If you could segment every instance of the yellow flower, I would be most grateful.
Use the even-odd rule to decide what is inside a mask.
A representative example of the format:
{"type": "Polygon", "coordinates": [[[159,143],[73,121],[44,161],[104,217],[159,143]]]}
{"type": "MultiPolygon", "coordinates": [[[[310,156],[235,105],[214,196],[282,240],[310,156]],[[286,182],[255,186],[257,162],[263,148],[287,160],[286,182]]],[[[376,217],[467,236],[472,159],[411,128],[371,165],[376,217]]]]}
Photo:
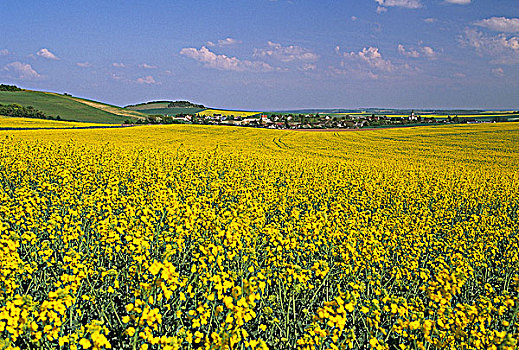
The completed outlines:
{"type": "Polygon", "coordinates": [[[91,347],[91,343],[88,339],[82,338],[79,342],[79,344],[84,348],[82,349],[87,349],[91,347]]]}

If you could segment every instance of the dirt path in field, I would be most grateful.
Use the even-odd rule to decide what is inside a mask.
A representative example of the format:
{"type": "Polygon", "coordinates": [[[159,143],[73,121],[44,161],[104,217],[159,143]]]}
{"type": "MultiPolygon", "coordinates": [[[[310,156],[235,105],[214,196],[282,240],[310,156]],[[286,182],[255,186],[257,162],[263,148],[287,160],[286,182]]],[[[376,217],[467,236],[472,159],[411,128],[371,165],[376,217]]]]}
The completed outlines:
{"type": "Polygon", "coordinates": [[[117,115],[137,118],[143,120],[146,118],[139,113],[124,110],[114,107],[98,103],[77,98],[72,98],[73,100],[101,110],[117,115]]]}

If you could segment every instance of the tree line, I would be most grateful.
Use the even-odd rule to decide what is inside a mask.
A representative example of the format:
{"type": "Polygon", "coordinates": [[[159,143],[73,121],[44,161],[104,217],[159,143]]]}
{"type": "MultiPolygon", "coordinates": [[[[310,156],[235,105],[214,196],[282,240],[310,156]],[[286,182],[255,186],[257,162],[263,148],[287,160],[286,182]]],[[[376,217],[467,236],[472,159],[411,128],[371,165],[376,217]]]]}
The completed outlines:
{"type": "Polygon", "coordinates": [[[48,115],[32,106],[22,106],[17,104],[13,104],[5,105],[0,104],[0,115],[12,117],[29,118],[34,118],[54,120],[62,120],[59,115],[55,117],[50,115],[48,115]]]}
{"type": "Polygon", "coordinates": [[[22,91],[22,89],[14,85],[0,84],[0,91],[10,91],[8,92],[22,91]]]}

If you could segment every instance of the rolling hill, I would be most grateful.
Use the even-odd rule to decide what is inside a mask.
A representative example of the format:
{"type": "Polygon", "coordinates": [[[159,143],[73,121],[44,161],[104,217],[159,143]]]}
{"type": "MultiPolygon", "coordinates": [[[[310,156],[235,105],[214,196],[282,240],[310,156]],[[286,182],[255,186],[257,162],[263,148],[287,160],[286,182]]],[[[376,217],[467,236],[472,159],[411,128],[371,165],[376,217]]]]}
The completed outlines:
{"type": "Polygon", "coordinates": [[[120,124],[127,120],[134,121],[146,118],[146,114],[137,111],[129,110],[119,107],[76,97],[48,92],[23,90],[21,91],[0,91],[0,104],[18,104],[24,106],[32,106],[48,115],[55,116],[60,116],[61,119],[82,122],[120,124]]]}
{"type": "Polygon", "coordinates": [[[247,117],[257,115],[261,112],[253,111],[227,110],[209,108],[199,104],[194,104],[187,101],[152,101],[150,102],[127,106],[124,108],[141,112],[146,114],[157,115],[167,115],[174,116],[178,114],[197,114],[205,116],[215,115],[247,117]]]}
{"type": "Polygon", "coordinates": [[[205,106],[198,104],[194,104],[188,101],[152,101],[150,102],[142,103],[134,105],[125,106],[125,109],[130,110],[136,111],[147,114],[156,115],[169,115],[173,116],[179,114],[196,114],[207,109],[205,106]]]}

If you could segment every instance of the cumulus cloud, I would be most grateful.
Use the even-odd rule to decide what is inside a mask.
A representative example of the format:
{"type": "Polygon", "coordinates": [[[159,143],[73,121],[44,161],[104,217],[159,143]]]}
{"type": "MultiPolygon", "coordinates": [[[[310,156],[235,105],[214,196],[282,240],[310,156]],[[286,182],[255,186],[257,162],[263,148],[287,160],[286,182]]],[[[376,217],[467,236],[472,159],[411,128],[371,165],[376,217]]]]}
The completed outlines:
{"type": "Polygon", "coordinates": [[[378,6],[377,7],[376,11],[378,14],[383,13],[388,11],[386,7],[378,6]]]}
{"type": "Polygon", "coordinates": [[[339,45],[335,49],[336,53],[340,54],[343,59],[340,64],[340,68],[329,68],[328,73],[334,76],[343,76],[347,75],[353,78],[366,79],[396,78],[405,76],[416,73],[418,69],[408,64],[395,64],[389,59],[385,58],[377,47],[366,47],[359,51],[345,52],[341,52],[339,45]]]}
{"type": "Polygon", "coordinates": [[[468,27],[465,31],[463,36],[459,38],[461,46],[466,47],[471,47],[482,57],[486,56],[492,58],[491,63],[496,64],[519,64],[519,37],[514,36],[510,37],[502,33],[497,35],[487,35],[477,30],[468,27]]]}
{"type": "Polygon", "coordinates": [[[141,65],[140,63],[139,68],[146,69],[156,69],[157,67],[158,66],[151,65],[144,63],[142,64],[141,65]]]}
{"type": "Polygon", "coordinates": [[[149,85],[158,84],[152,76],[147,76],[145,77],[141,77],[136,80],[137,83],[140,84],[145,84],[149,85]]]}
{"type": "Polygon", "coordinates": [[[282,46],[281,44],[268,41],[268,47],[264,49],[254,49],[254,57],[260,57],[264,58],[266,57],[275,59],[284,62],[299,61],[314,62],[318,60],[319,56],[307,49],[297,46],[293,45],[287,46],[282,46]]]}
{"type": "Polygon", "coordinates": [[[471,2],[471,0],[445,0],[446,3],[456,4],[463,5],[470,4],[471,2]]]}
{"type": "Polygon", "coordinates": [[[75,64],[79,67],[86,68],[93,66],[88,62],[79,62],[75,64]]]}
{"type": "Polygon", "coordinates": [[[494,31],[501,32],[519,32],[519,18],[494,17],[489,18],[481,20],[474,23],[477,26],[486,28],[494,31]]]}
{"type": "Polygon", "coordinates": [[[406,50],[404,46],[400,44],[398,46],[398,52],[402,55],[406,56],[407,57],[411,57],[416,58],[420,57],[420,53],[417,51],[413,49],[406,50]]]}
{"type": "MultiPolygon", "coordinates": [[[[415,9],[423,7],[423,6],[420,0],[375,0],[379,5],[381,7],[400,7],[412,9],[415,9]]],[[[379,11],[377,8],[377,12],[379,11]]]]}
{"type": "Polygon", "coordinates": [[[36,55],[47,59],[58,60],[60,59],[54,54],[47,49],[45,48],[43,48],[37,52],[36,55]]]}
{"type": "Polygon", "coordinates": [[[423,20],[425,21],[423,22],[430,23],[435,23],[437,21],[436,18],[427,18],[423,20]]]}
{"type": "Polygon", "coordinates": [[[436,54],[437,55],[433,48],[432,48],[428,46],[423,46],[421,49],[422,52],[425,57],[432,58],[436,58],[436,54]]]}
{"type": "Polygon", "coordinates": [[[6,49],[2,49],[1,51],[0,49],[0,56],[5,56],[9,55],[10,52],[6,49]]]}
{"type": "Polygon", "coordinates": [[[193,48],[183,48],[180,52],[180,54],[200,62],[204,64],[204,67],[228,71],[237,71],[241,72],[245,71],[254,72],[269,72],[275,70],[272,66],[264,62],[259,61],[241,60],[235,57],[229,57],[223,54],[217,54],[211,51],[207,47],[203,46],[199,49],[193,48]]]}
{"type": "Polygon", "coordinates": [[[432,48],[428,46],[423,46],[416,49],[413,48],[407,49],[401,44],[399,44],[397,48],[399,53],[404,56],[414,58],[425,57],[430,59],[434,59],[437,55],[436,51],[432,48]]]}
{"type": "Polygon", "coordinates": [[[452,77],[460,79],[463,78],[467,77],[466,76],[465,74],[460,72],[457,72],[453,74],[452,77]]]}
{"type": "Polygon", "coordinates": [[[16,61],[18,62],[13,62],[8,64],[4,66],[4,70],[12,74],[16,78],[22,80],[37,80],[43,77],[39,73],[34,70],[30,64],[26,64],[16,61]]]}
{"type": "Polygon", "coordinates": [[[118,68],[125,68],[126,66],[125,64],[117,62],[113,63],[112,62],[112,66],[118,68]]]}
{"type": "Polygon", "coordinates": [[[392,72],[395,68],[391,61],[383,58],[378,48],[374,47],[369,47],[362,50],[358,52],[348,52],[344,53],[344,58],[354,60],[363,63],[370,67],[380,71],[387,72],[392,72]]]}
{"type": "Polygon", "coordinates": [[[505,74],[503,68],[500,67],[492,69],[492,73],[496,76],[499,77],[503,77],[505,74]]]}

